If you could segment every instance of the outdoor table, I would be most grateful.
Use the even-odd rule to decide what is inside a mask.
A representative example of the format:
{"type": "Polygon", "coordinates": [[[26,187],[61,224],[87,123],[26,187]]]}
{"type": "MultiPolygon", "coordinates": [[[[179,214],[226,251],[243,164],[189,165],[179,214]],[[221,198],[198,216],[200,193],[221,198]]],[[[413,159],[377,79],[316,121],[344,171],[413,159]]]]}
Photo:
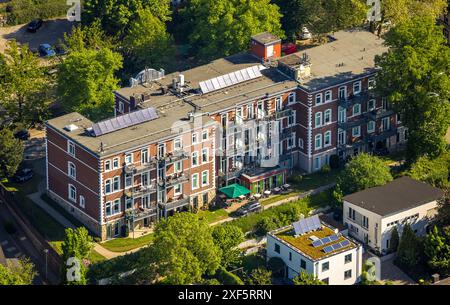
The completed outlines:
{"type": "Polygon", "coordinates": [[[285,188],[289,188],[291,186],[288,184],[284,184],[283,187],[285,188]]]}
{"type": "Polygon", "coordinates": [[[242,200],[243,199],[245,199],[245,196],[243,195],[239,196],[238,198],[242,200]]]}
{"type": "Polygon", "coordinates": [[[254,196],[257,200],[258,199],[261,197],[261,194],[254,194],[254,196]]]}
{"type": "Polygon", "coordinates": [[[279,192],[282,190],[278,187],[277,187],[272,190],[275,192],[279,192]]]}
{"type": "Polygon", "coordinates": [[[271,191],[267,190],[265,191],[264,192],[265,195],[270,195],[271,193],[271,191]]]}

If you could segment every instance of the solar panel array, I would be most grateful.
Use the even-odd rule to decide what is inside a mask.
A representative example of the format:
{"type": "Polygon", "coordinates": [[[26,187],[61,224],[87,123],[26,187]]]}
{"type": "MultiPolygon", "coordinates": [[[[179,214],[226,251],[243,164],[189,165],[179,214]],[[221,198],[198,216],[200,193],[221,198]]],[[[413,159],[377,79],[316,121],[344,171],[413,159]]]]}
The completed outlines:
{"type": "Polygon", "coordinates": [[[158,116],[155,108],[151,107],[136,111],[110,119],[95,123],[92,127],[95,136],[99,136],[132,126],[153,120],[159,117],[158,116]]]}
{"type": "Polygon", "coordinates": [[[301,219],[298,221],[293,223],[294,230],[296,235],[301,235],[321,228],[322,226],[319,218],[317,214],[313,216],[307,218],[301,219]]]}
{"type": "Polygon", "coordinates": [[[213,78],[205,81],[201,81],[199,84],[202,92],[204,94],[218,90],[250,80],[257,78],[262,76],[261,71],[265,67],[261,65],[256,65],[251,67],[250,67],[213,78]]]}
{"type": "Polygon", "coordinates": [[[326,253],[330,253],[330,252],[338,250],[346,247],[350,245],[350,242],[347,240],[343,240],[343,241],[324,247],[323,250],[326,253]]]}
{"type": "Polygon", "coordinates": [[[318,247],[329,243],[334,241],[338,240],[339,236],[340,235],[334,234],[333,235],[325,237],[321,239],[315,241],[311,244],[315,247],[318,247]]]}

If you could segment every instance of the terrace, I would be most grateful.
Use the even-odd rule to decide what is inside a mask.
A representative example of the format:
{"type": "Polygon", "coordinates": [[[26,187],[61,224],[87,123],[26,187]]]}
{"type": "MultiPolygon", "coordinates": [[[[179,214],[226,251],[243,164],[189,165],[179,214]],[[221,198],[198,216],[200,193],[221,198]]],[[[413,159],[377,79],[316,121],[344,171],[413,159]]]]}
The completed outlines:
{"type": "Polygon", "coordinates": [[[336,240],[326,244],[320,246],[314,247],[312,243],[315,241],[310,238],[314,236],[318,239],[321,239],[336,234],[334,230],[322,224],[322,228],[317,230],[306,233],[296,237],[293,226],[289,226],[273,232],[272,235],[284,243],[286,243],[298,250],[299,252],[313,260],[319,260],[326,257],[355,248],[357,245],[344,236],[340,235],[336,240]],[[339,249],[333,250],[327,253],[323,251],[327,246],[341,242],[347,240],[350,242],[348,246],[342,247],[339,249]]]}

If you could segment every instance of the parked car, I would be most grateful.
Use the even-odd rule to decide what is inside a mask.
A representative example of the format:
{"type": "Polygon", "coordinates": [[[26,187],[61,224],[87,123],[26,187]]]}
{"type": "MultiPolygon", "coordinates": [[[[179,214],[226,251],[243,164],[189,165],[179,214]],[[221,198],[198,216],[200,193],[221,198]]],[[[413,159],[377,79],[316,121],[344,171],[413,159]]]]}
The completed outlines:
{"type": "Polygon", "coordinates": [[[67,46],[62,43],[58,43],[60,44],[56,44],[55,48],[56,54],[61,55],[66,55],[68,51],[67,50],[67,46]]]}
{"type": "Polygon", "coordinates": [[[43,57],[48,57],[55,56],[56,54],[52,47],[48,44],[41,44],[39,47],[39,55],[43,57]]]}
{"type": "Polygon", "coordinates": [[[30,136],[30,134],[28,130],[24,129],[22,130],[20,130],[14,133],[14,137],[21,140],[28,140],[30,136]]]}
{"type": "Polygon", "coordinates": [[[247,214],[260,211],[262,208],[261,204],[258,202],[250,202],[252,203],[248,203],[240,208],[236,211],[236,215],[241,216],[247,215],[247,214]]]}
{"type": "Polygon", "coordinates": [[[43,24],[43,20],[41,19],[35,19],[28,24],[27,29],[28,32],[32,32],[33,33],[37,31],[43,24]]]}
{"type": "Polygon", "coordinates": [[[13,178],[14,181],[19,183],[29,181],[27,180],[31,180],[34,174],[33,170],[30,168],[24,168],[18,171],[17,171],[13,178]]]}

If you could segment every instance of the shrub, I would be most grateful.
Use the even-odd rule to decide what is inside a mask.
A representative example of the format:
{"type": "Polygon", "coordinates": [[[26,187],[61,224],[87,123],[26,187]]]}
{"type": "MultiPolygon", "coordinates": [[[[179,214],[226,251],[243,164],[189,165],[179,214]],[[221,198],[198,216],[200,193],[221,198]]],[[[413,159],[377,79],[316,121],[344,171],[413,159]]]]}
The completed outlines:
{"type": "Polygon", "coordinates": [[[244,285],[243,281],[237,276],[234,274],[228,271],[223,267],[221,267],[217,270],[216,275],[216,277],[219,282],[223,285],[244,285]]]}
{"type": "Polygon", "coordinates": [[[272,217],[264,217],[256,223],[255,234],[259,236],[263,236],[263,235],[267,234],[267,232],[271,231],[277,228],[277,224],[272,217]]]}
{"type": "Polygon", "coordinates": [[[321,173],[329,173],[331,171],[331,167],[329,165],[325,164],[326,165],[322,166],[321,171],[321,173]]]}
{"type": "Polygon", "coordinates": [[[66,0],[37,0],[32,2],[29,0],[13,0],[6,6],[8,25],[14,25],[27,23],[34,19],[39,18],[46,19],[61,16],[65,16],[69,7],[66,3],[66,0]]]}

